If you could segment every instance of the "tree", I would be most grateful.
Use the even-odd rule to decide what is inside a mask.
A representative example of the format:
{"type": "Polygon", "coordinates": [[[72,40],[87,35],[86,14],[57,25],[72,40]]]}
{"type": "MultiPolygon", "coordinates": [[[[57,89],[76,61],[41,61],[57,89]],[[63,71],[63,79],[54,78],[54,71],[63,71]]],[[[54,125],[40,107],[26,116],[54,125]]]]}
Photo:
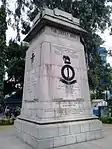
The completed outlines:
{"type": "Polygon", "coordinates": [[[4,81],[4,95],[8,95],[7,94],[11,96],[22,97],[22,92],[24,80],[24,76],[25,62],[25,58],[27,47],[17,44],[17,42],[15,41],[10,40],[9,45],[8,44],[6,54],[7,60],[5,64],[6,68],[7,68],[6,71],[8,75],[8,79],[4,81]]]}
{"type": "Polygon", "coordinates": [[[4,72],[5,61],[6,57],[5,58],[6,46],[6,28],[7,30],[6,16],[5,7],[2,5],[0,9],[0,98],[3,98],[3,93],[4,85],[4,80],[3,82],[4,79],[5,70],[4,72]]]}

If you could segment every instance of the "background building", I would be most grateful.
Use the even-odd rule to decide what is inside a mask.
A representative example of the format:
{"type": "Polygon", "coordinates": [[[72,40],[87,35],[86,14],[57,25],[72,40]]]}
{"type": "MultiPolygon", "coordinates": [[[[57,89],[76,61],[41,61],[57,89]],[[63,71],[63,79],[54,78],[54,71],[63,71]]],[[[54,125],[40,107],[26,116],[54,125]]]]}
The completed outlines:
{"type": "Polygon", "coordinates": [[[108,53],[105,47],[100,47],[98,51],[99,55],[100,55],[101,59],[105,65],[107,63],[107,59],[108,53]]]}

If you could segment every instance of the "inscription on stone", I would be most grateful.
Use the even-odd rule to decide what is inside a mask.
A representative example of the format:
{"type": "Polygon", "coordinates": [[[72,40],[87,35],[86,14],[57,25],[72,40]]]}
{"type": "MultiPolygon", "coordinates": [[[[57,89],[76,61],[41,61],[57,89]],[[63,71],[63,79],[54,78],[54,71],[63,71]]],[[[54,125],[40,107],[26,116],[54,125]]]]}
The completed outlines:
{"type": "Polygon", "coordinates": [[[70,37],[69,38],[71,37],[76,40],[79,40],[79,36],[76,35],[69,32],[62,31],[62,30],[51,27],[49,30],[49,31],[52,30],[50,31],[58,34],[58,35],[62,35],[66,37],[70,37]]]}
{"type": "Polygon", "coordinates": [[[56,103],[56,107],[59,107],[54,109],[55,113],[55,116],[57,117],[60,116],[58,117],[63,116],[75,114],[79,114],[80,116],[80,112],[81,113],[85,110],[83,105],[84,99],[78,99],[75,101],[68,101],[58,102],[56,103]]]}
{"type": "Polygon", "coordinates": [[[38,84],[38,77],[37,79],[38,73],[37,75],[38,71],[37,70],[39,68],[34,69],[30,70],[32,71],[27,72],[26,78],[27,78],[26,88],[27,90],[26,97],[27,95],[26,102],[35,102],[39,100],[37,100],[38,98],[38,92],[37,88],[38,84]]]}

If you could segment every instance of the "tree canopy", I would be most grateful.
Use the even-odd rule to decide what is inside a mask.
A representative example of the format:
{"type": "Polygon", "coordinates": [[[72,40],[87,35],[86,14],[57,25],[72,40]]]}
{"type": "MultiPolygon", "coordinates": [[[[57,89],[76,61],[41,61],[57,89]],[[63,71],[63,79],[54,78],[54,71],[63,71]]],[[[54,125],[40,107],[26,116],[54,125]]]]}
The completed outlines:
{"type": "Polygon", "coordinates": [[[14,95],[18,97],[22,97],[22,91],[24,82],[24,78],[25,62],[25,58],[27,47],[17,44],[17,42],[15,41],[10,40],[9,45],[8,44],[6,54],[7,60],[5,64],[6,68],[6,71],[8,75],[8,79],[4,81],[4,95],[8,95],[7,94],[11,96],[12,96],[14,92],[15,93],[14,95]]]}

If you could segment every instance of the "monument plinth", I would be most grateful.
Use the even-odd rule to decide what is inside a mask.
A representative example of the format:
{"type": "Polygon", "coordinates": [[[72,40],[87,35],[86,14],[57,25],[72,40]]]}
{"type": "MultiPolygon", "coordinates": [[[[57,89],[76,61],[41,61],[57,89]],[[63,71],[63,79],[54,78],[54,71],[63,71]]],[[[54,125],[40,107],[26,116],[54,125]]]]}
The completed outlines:
{"type": "Polygon", "coordinates": [[[19,138],[23,140],[37,149],[45,149],[68,145],[71,144],[101,138],[102,136],[102,124],[96,117],[91,114],[91,108],[89,92],[87,73],[86,63],[85,58],[84,47],[81,42],[80,37],[86,32],[79,26],[79,20],[75,18],[70,14],[56,9],[53,10],[45,9],[36,17],[34,21],[33,26],[28,34],[25,39],[26,43],[28,41],[30,46],[26,53],[25,77],[24,82],[23,98],[21,115],[18,118],[15,123],[16,133],[19,138]]]}

